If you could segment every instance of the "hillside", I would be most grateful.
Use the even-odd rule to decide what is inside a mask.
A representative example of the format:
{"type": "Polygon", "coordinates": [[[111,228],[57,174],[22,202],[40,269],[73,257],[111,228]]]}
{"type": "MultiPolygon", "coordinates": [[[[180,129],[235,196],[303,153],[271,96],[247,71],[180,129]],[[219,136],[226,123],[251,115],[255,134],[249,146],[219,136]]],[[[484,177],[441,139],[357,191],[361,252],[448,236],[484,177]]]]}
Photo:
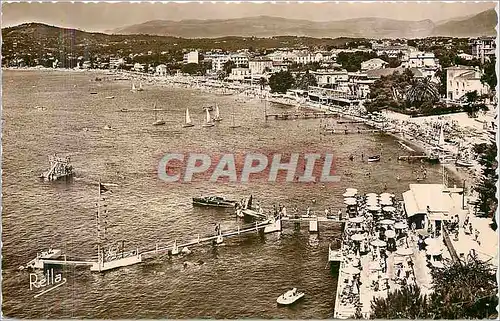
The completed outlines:
{"type": "Polygon", "coordinates": [[[435,36],[464,37],[490,35],[495,34],[495,28],[497,20],[496,12],[492,9],[475,15],[459,18],[449,19],[438,24],[430,20],[410,21],[376,18],[360,18],[337,21],[319,22],[263,16],[223,20],[219,19],[209,20],[184,20],[178,21],[158,20],[150,21],[113,30],[109,33],[118,34],[144,34],[168,36],[187,38],[214,38],[227,36],[256,37],[289,36],[299,36],[320,38],[327,37],[331,38],[342,37],[357,37],[378,39],[383,38],[419,38],[435,36]]]}
{"type": "Polygon", "coordinates": [[[178,21],[156,20],[113,30],[110,32],[116,34],[139,34],[166,35],[187,38],[211,38],[227,36],[260,37],[283,36],[300,36],[321,38],[326,37],[334,38],[339,37],[388,38],[411,37],[424,37],[430,34],[435,25],[430,20],[418,21],[406,21],[376,18],[364,18],[325,22],[317,22],[265,16],[223,20],[186,20],[178,21]]]}
{"type": "Polygon", "coordinates": [[[438,36],[465,37],[486,36],[496,35],[495,27],[497,23],[497,15],[494,9],[485,11],[466,19],[455,21],[449,21],[437,26],[433,31],[431,35],[438,36]]]}

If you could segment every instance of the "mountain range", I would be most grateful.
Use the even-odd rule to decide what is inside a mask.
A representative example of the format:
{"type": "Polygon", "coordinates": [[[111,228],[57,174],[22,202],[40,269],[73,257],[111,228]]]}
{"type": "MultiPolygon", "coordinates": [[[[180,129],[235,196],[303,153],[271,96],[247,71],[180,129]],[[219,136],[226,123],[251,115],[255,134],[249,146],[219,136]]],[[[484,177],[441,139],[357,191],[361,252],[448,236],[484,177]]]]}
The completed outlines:
{"type": "Polygon", "coordinates": [[[320,22],[265,16],[220,20],[222,19],[206,20],[183,20],[179,21],[161,20],[155,20],[107,31],[112,34],[143,34],[189,38],[214,38],[227,36],[258,37],[287,36],[302,36],[320,38],[326,37],[330,38],[343,37],[379,38],[420,38],[432,36],[463,37],[488,36],[496,34],[497,15],[494,8],[480,13],[466,17],[451,19],[446,21],[434,22],[430,20],[412,21],[397,20],[380,18],[360,18],[336,21],[320,22]]]}

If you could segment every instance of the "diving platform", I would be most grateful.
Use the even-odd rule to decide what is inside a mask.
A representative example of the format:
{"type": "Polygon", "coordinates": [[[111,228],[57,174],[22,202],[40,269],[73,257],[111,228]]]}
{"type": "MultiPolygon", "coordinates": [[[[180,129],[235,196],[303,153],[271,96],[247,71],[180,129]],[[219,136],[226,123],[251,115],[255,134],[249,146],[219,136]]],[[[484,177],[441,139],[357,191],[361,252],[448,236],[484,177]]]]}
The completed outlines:
{"type": "Polygon", "coordinates": [[[69,177],[73,175],[73,168],[70,164],[70,157],[61,158],[63,157],[58,157],[54,154],[53,156],[49,156],[50,169],[40,175],[40,178],[51,181],[69,177]]]}

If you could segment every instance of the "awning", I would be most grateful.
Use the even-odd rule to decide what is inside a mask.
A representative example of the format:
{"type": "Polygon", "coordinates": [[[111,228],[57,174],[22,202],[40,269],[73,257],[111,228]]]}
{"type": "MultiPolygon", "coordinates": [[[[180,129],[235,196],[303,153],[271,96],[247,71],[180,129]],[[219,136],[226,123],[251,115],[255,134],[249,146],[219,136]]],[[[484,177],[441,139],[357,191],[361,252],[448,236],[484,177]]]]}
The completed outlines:
{"type": "Polygon", "coordinates": [[[411,217],[416,215],[419,214],[426,214],[426,212],[424,212],[420,211],[417,204],[412,191],[410,189],[409,191],[402,193],[403,198],[404,202],[404,206],[407,214],[407,217],[411,217]]]}

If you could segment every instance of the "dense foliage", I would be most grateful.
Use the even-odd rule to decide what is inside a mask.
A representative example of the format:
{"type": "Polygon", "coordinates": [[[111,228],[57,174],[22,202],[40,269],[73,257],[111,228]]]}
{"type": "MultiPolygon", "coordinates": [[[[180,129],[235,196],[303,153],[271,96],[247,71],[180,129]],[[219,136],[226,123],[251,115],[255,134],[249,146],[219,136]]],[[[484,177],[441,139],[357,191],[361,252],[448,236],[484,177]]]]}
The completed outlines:
{"type": "Polygon", "coordinates": [[[468,116],[472,118],[473,118],[477,117],[477,113],[480,111],[488,111],[489,109],[482,101],[483,96],[482,98],[478,95],[477,91],[473,91],[469,92],[465,93],[466,102],[464,106],[464,111],[467,112],[468,116]]]}
{"type": "Polygon", "coordinates": [[[433,278],[432,293],[427,296],[423,295],[418,286],[408,286],[396,291],[390,292],[387,298],[378,298],[371,301],[372,319],[474,319],[493,318],[497,316],[496,307],[498,303],[496,275],[494,269],[487,263],[479,261],[475,256],[469,256],[466,263],[456,262],[446,266],[442,269],[433,269],[431,273],[433,278]]]}
{"type": "Polygon", "coordinates": [[[497,82],[496,67],[496,61],[497,60],[493,59],[492,60],[485,63],[484,66],[484,73],[481,79],[482,82],[487,84],[490,88],[490,90],[495,91],[496,89],[497,82]]]}
{"type": "Polygon", "coordinates": [[[498,166],[497,153],[497,148],[496,144],[490,144],[483,143],[474,145],[474,152],[478,154],[479,156],[478,162],[482,165],[482,176],[475,188],[479,195],[479,202],[478,207],[481,214],[488,217],[494,217],[498,205],[498,201],[496,194],[497,189],[496,185],[498,178],[496,171],[498,166]]]}
{"type": "Polygon", "coordinates": [[[342,65],[342,68],[346,69],[349,72],[353,72],[361,70],[361,63],[370,59],[377,57],[377,53],[373,52],[355,51],[357,52],[340,52],[337,56],[336,62],[342,65]]]}
{"type": "Polygon", "coordinates": [[[295,80],[292,74],[288,71],[281,71],[272,75],[269,79],[269,85],[271,89],[271,92],[284,93],[286,93],[287,90],[292,88],[295,84],[295,80]]]}
{"type": "Polygon", "coordinates": [[[309,86],[317,86],[317,82],[315,77],[308,71],[305,72],[300,75],[298,75],[296,80],[295,83],[296,88],[302,89],[303,90],[307,90],[309,86]]]}

